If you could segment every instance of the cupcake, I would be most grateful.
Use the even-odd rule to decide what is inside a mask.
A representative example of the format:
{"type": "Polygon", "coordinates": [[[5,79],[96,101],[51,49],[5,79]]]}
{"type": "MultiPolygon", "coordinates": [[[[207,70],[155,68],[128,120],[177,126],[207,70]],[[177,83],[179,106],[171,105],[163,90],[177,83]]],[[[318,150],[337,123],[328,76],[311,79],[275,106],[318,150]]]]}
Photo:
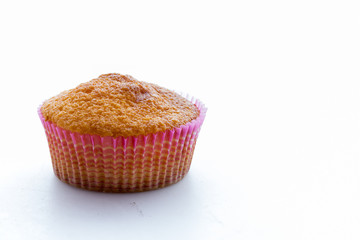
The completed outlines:
{"type": "Polygon", "coordinates": [[[165,88],[149,83],[139,81],[128,75],[114,74],[102,75],[73,89],[65,91],[45,101],[38,109],[38,113],[45,130],[49,146],[52,163],[55,175],[62,181],[71,185],[85,189],[106,192],[135,192],[151,190],[164,187],[175,183],[181,180],[189,170],[197,138],[206,113],[206,108],[199,100],[186,96],[182,96],[165,88]]]}

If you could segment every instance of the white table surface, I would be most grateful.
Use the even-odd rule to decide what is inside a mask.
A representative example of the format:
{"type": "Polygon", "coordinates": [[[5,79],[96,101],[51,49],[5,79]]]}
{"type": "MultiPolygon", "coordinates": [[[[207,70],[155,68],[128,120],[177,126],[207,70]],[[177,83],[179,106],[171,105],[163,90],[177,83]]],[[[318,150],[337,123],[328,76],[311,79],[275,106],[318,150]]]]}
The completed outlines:
{"type": "Polygon", "coordinates": [[[359,240],[360,235],[360,10],[358,1],[316,1],[183,1],[175,4],[168,1],[133,1],[126,3],[115,1],[63,1],[58,3],[46,1],[9,1],[0,3],[0,102],[2,131],[0,137],[0,239],[89,239],[229,239],[262,240],[334,239],[359,240]],[[53,174],[46,138],[36,111],[41,101],[109,71],[133,75],[138,79],[192,94],[205,102],[209,110],[199,137],[190,171],[182,181],[165,189],[133,194],[109,194],[86,191],[69,186],[59,181],[53,174]]]}

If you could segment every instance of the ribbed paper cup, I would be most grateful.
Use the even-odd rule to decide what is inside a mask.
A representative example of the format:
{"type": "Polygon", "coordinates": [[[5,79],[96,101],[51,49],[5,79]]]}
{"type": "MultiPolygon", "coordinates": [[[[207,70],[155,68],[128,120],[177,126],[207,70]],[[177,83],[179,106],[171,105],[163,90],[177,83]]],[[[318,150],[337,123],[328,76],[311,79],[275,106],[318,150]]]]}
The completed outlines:
{"type": "Polygon", "coordinates": [[[38,113],[44,127],[48,142],[54,171],[55,175],[62,181],[74,186],[89,190],[105,192],[137,192],[158,189],[175,183],[181,180],[189,170],[198,135],[206,114],[206,107],[197,99],[185,96],[189,100],[194,103],[200,111],[200,115],[195,119],[187,124],[177,128],[158,133],[133,137],[103,137],[95,135],[81,134],[63,129],[50,122],[45,120],[39,106],[38,113]]]}

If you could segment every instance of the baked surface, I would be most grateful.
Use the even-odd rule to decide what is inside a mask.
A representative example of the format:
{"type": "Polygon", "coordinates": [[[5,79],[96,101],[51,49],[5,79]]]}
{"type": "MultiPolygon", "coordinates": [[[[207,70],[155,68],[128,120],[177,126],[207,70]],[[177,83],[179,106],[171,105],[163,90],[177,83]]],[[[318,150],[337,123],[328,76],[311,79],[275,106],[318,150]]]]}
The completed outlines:
{"type": "Polygon", "coordinates": [[[121,136],[125,137],[143,135],[159,132],[179,127],[193,120],[199,116],[199,111],[195,105],[183,97],[176,93],[165,88],[149,83],[139,81],[128,75],[123,75],[115,73],[104,74],[88,82],[81,84],[75,88],[63,92],[45,101],[41,108],[41,111],[46,121],[50,121],[64,129],[83,134],[93,134],[103,136],[110,136],[114,137],[121,136]]]}

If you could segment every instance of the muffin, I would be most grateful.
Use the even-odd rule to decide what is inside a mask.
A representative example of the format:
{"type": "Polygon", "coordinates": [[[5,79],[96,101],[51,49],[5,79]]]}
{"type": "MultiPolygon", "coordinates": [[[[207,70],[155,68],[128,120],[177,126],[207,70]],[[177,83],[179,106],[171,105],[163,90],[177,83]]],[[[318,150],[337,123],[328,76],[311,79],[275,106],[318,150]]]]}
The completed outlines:
{"type": "Polygon", "coordinates": [[[128,75],[112,73],[102,75],[73,89],[65,91],[47,100],[39,107],[38,112],[48,140],[54,173],[62,181],[74,186],[90,190],[106,192],[136,192],[157,189],[177,182],[183,178],[189,170],[197,138],[206,113],[206,108],[199,100],[178,94],[165,88],[149,83],[139,81],[128,75]]]}

